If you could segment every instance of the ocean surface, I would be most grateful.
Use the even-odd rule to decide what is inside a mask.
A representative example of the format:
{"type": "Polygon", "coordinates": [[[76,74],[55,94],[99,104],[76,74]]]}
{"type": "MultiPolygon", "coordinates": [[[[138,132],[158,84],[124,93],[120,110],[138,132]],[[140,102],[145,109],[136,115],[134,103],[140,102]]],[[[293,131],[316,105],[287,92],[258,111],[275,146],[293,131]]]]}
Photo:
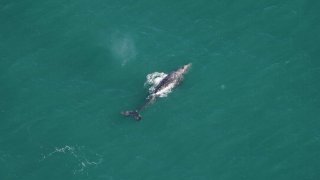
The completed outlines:
{"type": "Polygon", "coordinates": [[[77,180],[268,180],[320,180],[320,0],[187,0],[183,1],[161,0],[63,0],[0,0],[0,180],[56,180],[60,179],[77,180]],[[139,122],[119,115],[121,111],[134,109],[143,104],[149,92],[144,85],[148,74],[156,72],[170,72],[187,63],[194,64],[182,84],[166,97],[160,99],[142,112],[143,119],[139,122]]]}

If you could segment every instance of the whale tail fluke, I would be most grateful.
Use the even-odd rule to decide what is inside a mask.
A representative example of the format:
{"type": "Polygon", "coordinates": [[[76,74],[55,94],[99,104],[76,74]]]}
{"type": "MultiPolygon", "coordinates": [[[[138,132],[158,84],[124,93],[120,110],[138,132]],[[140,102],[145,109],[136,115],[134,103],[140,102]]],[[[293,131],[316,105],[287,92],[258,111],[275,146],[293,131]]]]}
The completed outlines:
{"type": "Polygon", "coordinates": [[[142,118],[142,116],[140,115],[138,110],[134,110],[136,111],[125,111],[121,112],[121,114],[127,117],[133,117],[136,121],[140,121],[142,118]]]}

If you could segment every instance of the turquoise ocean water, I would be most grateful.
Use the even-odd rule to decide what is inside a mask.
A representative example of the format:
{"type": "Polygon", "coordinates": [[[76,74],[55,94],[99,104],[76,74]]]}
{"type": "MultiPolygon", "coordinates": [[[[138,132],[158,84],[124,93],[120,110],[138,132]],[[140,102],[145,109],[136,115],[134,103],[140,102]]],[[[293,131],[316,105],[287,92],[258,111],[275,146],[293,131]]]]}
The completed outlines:
{"type": "Polygon", "coordinates": [[[63,1],[33,0],[0,0],[0,180],[87,179],[116,180],[181,180],[316,180],[320,179],[320,15],[320,1],[312,0],[218,0],[180,1],[158,0],[154,1],[68,0],[63,1]],[[161,99],[142,113],[144,119],[140,122],[120,116],[119,111],[133,109],[141,105],[148,92],[143,86],[147,74],[154,72],[169,72],[189,62],[194,64],[181,85],[166,98],[161,99]]]}

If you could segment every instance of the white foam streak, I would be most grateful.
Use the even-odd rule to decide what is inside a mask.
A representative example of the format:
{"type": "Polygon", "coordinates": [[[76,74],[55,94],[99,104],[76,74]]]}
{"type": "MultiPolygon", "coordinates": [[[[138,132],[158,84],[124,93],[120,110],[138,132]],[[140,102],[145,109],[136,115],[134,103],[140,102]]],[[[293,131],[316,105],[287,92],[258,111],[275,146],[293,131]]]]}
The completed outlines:
{"type": "Polygon", "coordinates": [[[146,76],[147,80],[144,85],[147,86],[149,86],[149,93],[153,93],[153,92],[158,84],[168,75],[162,72],[155,72],[150,74],[149,74],[146,76]]]}
{"type": "MultiPolygon", "coordinates": [[[[149,86],[149,93],[152,94],[157,86],[168,74],[161,72],[153,72],[155,73],[148,74],[146,78],[147,78],[147,81],[145,82],[145,86],[149,86]]],[[[160,91],[155,94],[156,96],[161,97],[167,97],[167,96],[171,91],[174,86],[174,84],[170,84],[165,88],[164,88],[160,91]]]]}
{"type": "Polygon", "coordinates": [[[101,155],[89,153],[82,147],[74,147],[66,145],[65,147],[59,147],[61,148],[55,147],[55,150],[51,152],[46,155],[43,155],[42,159],[39,161],[43,161],[48,158],[56,154],[62,153],[67,155],[73,157],[75,165],[76,168],[73,171],[74,174],[80,173],[84,173],[88,174],[88,173],[85,168],[89,168],[91,166],[95,166],[101,163],[103,159],[102,159],[101,155]],[[88,158],[90,155],[90,159],[95,159],[95,161],[89,161],[88,158]]]}

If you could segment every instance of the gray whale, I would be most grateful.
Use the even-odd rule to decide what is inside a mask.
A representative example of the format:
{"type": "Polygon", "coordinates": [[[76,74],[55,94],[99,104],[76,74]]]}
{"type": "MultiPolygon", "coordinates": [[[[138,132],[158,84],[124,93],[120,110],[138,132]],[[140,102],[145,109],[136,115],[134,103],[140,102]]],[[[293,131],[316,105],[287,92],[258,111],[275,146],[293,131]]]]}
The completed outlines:
{"type": "Polygon", "coordinates": [[[135,110],[130,110],[121,112],[121,114],[127,117],[132,117],[136,120],[139,121],[142,119],[142,115],[141,117],[140,112],[146,108],[148,106],[156,101],[157,97],[161,96],[161,94],[169,88],[170,89],[172,89],[179,85],[180,83],[183,79],[183,77],[188,71],[191,67],[191,63],[190,63],[181,67],[175,71],[173,71],[170,73],[164,78],[163,78],[150,94],[148,96],[146,99],[146,102],[139,108],[135,110]]]}

